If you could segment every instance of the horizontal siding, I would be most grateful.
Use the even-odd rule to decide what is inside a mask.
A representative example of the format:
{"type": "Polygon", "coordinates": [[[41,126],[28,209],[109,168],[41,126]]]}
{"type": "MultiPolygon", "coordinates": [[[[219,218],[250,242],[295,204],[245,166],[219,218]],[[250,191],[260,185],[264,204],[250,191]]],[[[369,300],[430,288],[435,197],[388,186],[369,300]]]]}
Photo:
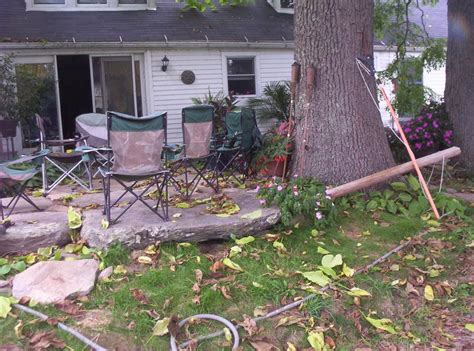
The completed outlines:
{"type": "Polygon", "coordinates": [[[152,82],[152,104],[154,111],[168,111],[168,138],[169,142],[182,142],[181,113],[181,109],[192,104],[191,98],[196,97],[202,97],[210,91],[214,94],[223,90],[222,61],[220,52],[216,50],[180,50],[173,51],[167,50],[166,52],[157,50],[152,52],[151,56],[152,68],[151,66],[152,82]],[[192,70],[197,78],[193,84],[187,85],[181,82],[181,75],[184,70],[192,70]],[[162,64],[161,60],[165,54],[170,60],[167,71],[163,72],[161,69],[162,64]]]}
{"type": "MultiPolygon", "coordinates": [[[[192,97],[202,97],[210,91],[215,94],[221,91],[226,92],[226,69],[224,64],[226,56],[242,55],[257,56],[256,67],[257,92],[261,93],[267,83],[278,81],[290,80],[291,66],[294,60],[294,54],[292,50],[287,49],[236,51],[229,52],[217,49],[198,49],[194,50],[160,50],[152,51],[151,56],[152,67],[148,70],[151,74],[152,104],[154,111],[168,111],[168,137],[170,142],[182,142],[181,119],[181,109],[190,105],[192,97]],[[192,70],[196,76],[196,81],[191,85],[186,85],[181,82],[181,73],[185,70],[192,70]],[[170,60],[167,72],[161,72],[161,60],[165,54],[170,60]]],[[[429,72],[425,71],[423,77],[424,84],[442,97],[444,91],[445,77],[445,68],[429,72]]],[[[395,57],[394,52],[384,51],[376,51],[374,62],[376,71],[385,70],[395,57]]],[[[386,125],[390,124],[390,116],[384,102],[380,102],[381,117],[386,125]]],[[[261,129],[265,132],[274,122],[269,121],[261,124],[261,129]]],[[[393,84],[389,83],[385,85],[388,95],[392,97],[393,84]]],[[[245,99],[241,99],[237,102],[241,105],[245,104],[245,99]]]]}

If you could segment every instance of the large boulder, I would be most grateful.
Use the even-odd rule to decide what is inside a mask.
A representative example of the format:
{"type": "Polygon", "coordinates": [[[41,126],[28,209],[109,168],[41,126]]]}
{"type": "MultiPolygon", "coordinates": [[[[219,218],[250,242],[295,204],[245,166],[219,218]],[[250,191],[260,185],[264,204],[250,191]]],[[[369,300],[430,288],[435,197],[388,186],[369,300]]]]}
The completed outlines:
{"type": "Polygon", "coordinates": [[[70,242],[69,230],[67,219],[67,214],[62,212],[34,212],[30,213],[13,214],[11,218],[13,225],[6,229],[6,233],[0,235],[0,256],[15,254],[24,254],[36,251],[38,248],[56,245],[61,246],[70,242]]]}
{"type": "Polygon", "coordinates": [[[43,304],[58,303],[68,298],[87,295],[93,289],[97,275],[99,266],[98,262],[92,259],[69,261],[45,261],[37,263],[14,277],[13,282],[12,293],[15,298],[28,297],[35,301],[43,304]]]}
{"type": "MultiPolygon", "coordinates": [[[[104,217],[102,211],[94,210],[85,212],[81,235],[92,247],[104,248],[115,242],[119,242],[130,248],[137,249],[143,248],[158,241],[163,242],[171,241],[186,242],[192,241],[196,242],[227,238],[232,234],[238,236],[253,235],[270,228],[278,222],[281,215],[278,208],[262,208],[254,193],[239,190],[229,194],[241,209],[239,213],[226,217],[221,217],[205,212],[206,204],[187,209],[179,209],[170,207],[170,221],[166,222],[154,215],[148,208],[141,204],[134,205],[117,223],[110,225],[108,229],[103,229],[100,222],[104,217]]],[[[113,209],[114,214],[123,209],[113,209]]]]}

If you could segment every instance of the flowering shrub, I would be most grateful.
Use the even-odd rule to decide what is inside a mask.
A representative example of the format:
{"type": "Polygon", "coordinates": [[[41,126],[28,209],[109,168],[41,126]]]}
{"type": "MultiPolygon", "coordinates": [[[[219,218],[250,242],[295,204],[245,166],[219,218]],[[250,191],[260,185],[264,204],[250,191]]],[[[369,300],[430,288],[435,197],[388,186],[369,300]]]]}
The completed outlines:
{"type": "MultiPolygon", "coordinates": [[[[402,128],[411,146],[415,153],[422,153],[431,150],[445,149],[453,144],[453,132],[446,112],[444,103],[431,102],[424,107],[418,116],[403,124],[402,128]]],[[[407,159],[403,156],[404,150],[404,146],[393,134],[392,130],[387,130],[387,137],[397,160],[401,158],[401,161],[407,159]]]]}
{"type": "Polygon", "coordinates": [[[334,221],[336,210],[330,197],[326,195],[326,189],[325,185],[311,178],[298,177],[294,176],[288,183],[284,183],[278,178],[273,178],[268,182],[262,186],[258,187],[258,195],[261,205],[265,206],[278,205],[281,211],[283,225],[289,225],[294,216],[303,215],[312,220],[317,228],[326,226],[334,221]]]}
{"type": "Polygon", "coordinates": [[[288,138],[288,128],[289,126],[287,122],[282,122],[279,126],[273,129],[264,136],[263,145],[261,149],[257,154],[255,158],[256,162],[256,168],[260,170],[265,169],[268,164],[273,161],[280,162],[284,162],[291,153],[292,143],[291,138],[288,138]]]}

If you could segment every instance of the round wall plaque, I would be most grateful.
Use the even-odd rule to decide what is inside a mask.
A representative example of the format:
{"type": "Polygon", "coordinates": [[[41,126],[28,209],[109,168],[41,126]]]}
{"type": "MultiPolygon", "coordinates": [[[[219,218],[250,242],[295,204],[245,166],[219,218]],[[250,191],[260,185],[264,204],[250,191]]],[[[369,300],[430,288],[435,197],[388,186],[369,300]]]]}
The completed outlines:
{"type": "Polygon", "coordinates": [[[194,83],[196,78],[194,72],[190,70],[184,70],[181,75],[181,79],[183,83],[189,85],[194,83]]]}

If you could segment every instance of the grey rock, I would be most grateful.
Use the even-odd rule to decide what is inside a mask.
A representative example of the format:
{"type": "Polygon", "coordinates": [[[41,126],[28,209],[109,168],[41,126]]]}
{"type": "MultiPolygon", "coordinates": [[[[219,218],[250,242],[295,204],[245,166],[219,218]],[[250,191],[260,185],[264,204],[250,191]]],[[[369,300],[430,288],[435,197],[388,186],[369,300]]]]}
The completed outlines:
{"type": "MultiPolygon", "coordinates": [[[[100,210],[93,210],[85,212],[81,235],[92,247],[104,248],[117,241],[132,249],[141,249],[157,241],[165,242],[170,241],[200,242],[212,239],[227,238],[232,234],[238,236],[253,235],[268,229],[278,222],[281,216],[278,208],[262,208],[256,198],[254,193],[243,191],[234,191],[230,195],[241,208],[240,213],[227,217],[220,217],[205,212],[205,205],[201,205],[188,209],[179,209],[170,207],[170,221],[165,222],[156,216],[142,204],[134,205],[116,224],[110,225],[108,229],[102,229],[101,220],[105,217],[100,210]],[[243,218],[241,216],[262,209],[262,215],[257,218],[243,218]],[[181,213],[180,218],[172,218],[175,213],[181,213]]],[[[114,208],[113,213],[119,210],[114,208]]]]}
{"type": "Polygon", "coordinates": [[[114,267],[110,266],[101,271],[98,277],[98,280],[101,281],[108,279],[113,273],[113,268],[114,267]]]}
{"type": "Polygon", "coordinates": [[[14,277],[12,292],[13,296],[18,299],[25,296],[43,304],[58,303],[68,298],[87,295],[93,289],[97,275],[98,269],[98,262],[92,259],[87,260],[69,261],[45,261],[37,263],[14,277]]]}
{"type": "Polygon", "coordinates": [[[36,251],[39,247],[47,247],[53,245],[57,245],[61,246],[67,244],[70,240],[69,234],[70,230],[68,226],[66,213],[50,212],[33,212],[29,213],[14,214],[10,217],[13,225],[6,229],[6,234],[0,235],[0,256],[11,254],[24,254],[36,251]]]}

